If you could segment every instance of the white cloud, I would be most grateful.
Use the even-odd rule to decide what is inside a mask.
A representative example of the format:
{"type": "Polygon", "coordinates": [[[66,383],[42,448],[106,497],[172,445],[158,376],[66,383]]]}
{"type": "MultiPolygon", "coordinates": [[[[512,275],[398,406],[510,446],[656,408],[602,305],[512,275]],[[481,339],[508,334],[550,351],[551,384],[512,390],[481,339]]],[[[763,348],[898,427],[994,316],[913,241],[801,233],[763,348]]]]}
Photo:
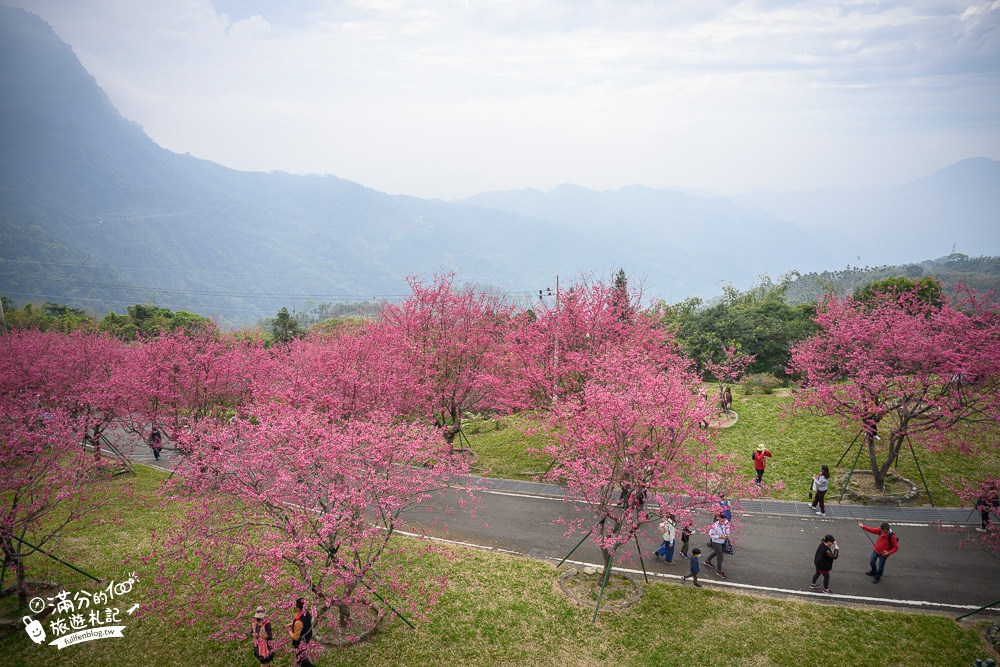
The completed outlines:
{"type": "Polygon", "coordinates": [[[261,37],[266,37],[271,31],[271,27],[267,20],[259,15],[255,15],[247,19],[238,20],[230,25],[227,35],[230,38],[237,40],[241,39],[248,40],[261,37]]]}
{"type": "Polygon", "coordinates": [[[561,0],[432,1],[428,0],[185,0],[16,0],[45,19],[70,44],[125,116],[138,120],[161,145],[238,168],[333,173],[385,191],[449,198],[488,189],[573,183],[594,187],[694,185],[733,191],[753,187],[787,188],[903,182],[970,155],[1000,156],[1000,14],[997,3],[941,0],[746,1],[698,0],[665,3],[561,0]]]}

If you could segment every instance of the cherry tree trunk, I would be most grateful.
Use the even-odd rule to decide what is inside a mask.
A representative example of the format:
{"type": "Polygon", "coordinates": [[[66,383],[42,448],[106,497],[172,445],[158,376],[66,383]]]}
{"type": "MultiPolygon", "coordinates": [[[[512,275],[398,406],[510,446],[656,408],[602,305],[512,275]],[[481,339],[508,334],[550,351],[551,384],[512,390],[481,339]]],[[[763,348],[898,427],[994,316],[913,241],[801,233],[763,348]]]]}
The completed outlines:
{"type": "Polygon", "coordinates": [[[869,458],[875,489],[884,494],[886,490],[885,481],[888,473],[893,464],[897,459],[904,442],[905,436],[894,433],[888,438],[887,450],[884,454],[884,460],[879,463],[877,445],[882,442],[869,435],[865,437],[868,448],[869,458]]]}
{"type": "Polygon", "coordinates": [[[15,575],[15,583],[14,587],[18,597],[18,603],[20,608],[26,608],[28,603],[26,574],[22,555],[19,548],[15,547],[15,538],[10,535],[6,535],[3,541],[3,559],[10,569],[11,564],[15,575]]]}

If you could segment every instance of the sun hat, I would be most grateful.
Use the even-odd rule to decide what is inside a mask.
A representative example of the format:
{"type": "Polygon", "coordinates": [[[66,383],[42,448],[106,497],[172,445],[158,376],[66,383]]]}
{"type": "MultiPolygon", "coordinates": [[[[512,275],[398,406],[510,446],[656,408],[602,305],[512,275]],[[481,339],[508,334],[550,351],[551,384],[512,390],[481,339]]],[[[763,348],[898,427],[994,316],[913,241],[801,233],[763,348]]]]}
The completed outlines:
{"type": "Polygon", "coordinates": [[[263,619],[266,615],[265,608],[262,606],[258,606],[255,613],[254,618],[259,619],[263,619]]]}
{"type": "Polygon", "coordinates": [[[766,450],[766,446],[762,443],[757,445],[757,451],[761,451],[762,452],[766,450]]]}

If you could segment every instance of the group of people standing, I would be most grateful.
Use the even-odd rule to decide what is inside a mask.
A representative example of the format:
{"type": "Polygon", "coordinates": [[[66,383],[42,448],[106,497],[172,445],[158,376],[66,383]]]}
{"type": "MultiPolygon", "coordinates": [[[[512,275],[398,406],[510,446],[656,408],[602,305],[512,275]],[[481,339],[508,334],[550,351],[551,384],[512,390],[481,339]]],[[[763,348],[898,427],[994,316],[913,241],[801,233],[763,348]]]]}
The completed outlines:
{"type": "MultiPolygon", "coordinates": [[[[729,504],[724,495],[720,493],[719,508],[715,520],[708,529],[708,547],[713,551],[704,561],[705,565],[716,568],[715,575],[722,579],[728,578],[723,569],[725,555],[734,553],[729,537],[732,529],[729,504]]],[[[870,556],[867,575],[873,577],[873,583],[879,583],[884,572],[887,558],[898,551],[899,542],[889,523],[884,522],[877,528],[866,526],[859,521],[859,525],[866,533],[877,534],[878,538],[872,541],[873,550],[870,556]]],[[[834,562],[840,555],[839,547],[834,537],[828,534],[821,541],[814,555],[815,572],[810,583],[810,588],[820,588],[818,582],[821,576],[823,592],[830,593],[830,575],[834,562]]],[[[674,514],[667,514],[659,525],[662,541],[655,554],[667,564],[673,564],[678,527],[674,514]]],[[[690,537],[696,530],[689,520],[681,526],[682,557],[690,560],[688,574],[681,579],[692,578],[695,586],[699,588],[698,578],[701,568],[699,548],[694,548],[689,559],[688,552],[690,537]]],[[[830,478],[829,468],[824,464],[818,474],[813,476],[813,488],[815,495],[812,506],[818,516],[825,516],[825,497],[830,478]]],[[[760,446],[755,454],[768,451],[760,446]]],[[[988,506],[991,510],[993,505],[987,500],[988,506]]],[[[984,517],[984,528],[987,521],[984,517]]]]}
{"type": "MultiPolygon", "coordinates": [[[[878,538],[873,543],[873,550],[869,559],[869,570],[866,574],[873,577],[873,583],[878,584],[883,575],[887,558],[898,551],[899,541],[888,522],[883,522],[878,528],[866,526],[859,521],[858,525],[867,533],[877,534],[878,538]]],[[[819,588],[818,579],[823,578],[822,588],[824,593],[831,593],[830,578],[834,560],[839,559],[840,551],[835,538],[828,534],[821,541],[814,555],[815,572],[810,583],[810,588],[819,588]]],[[[709,530],[709,545],[714,552],[705,559],[705,565],[712,566],[712,559],[716,560],[717,566],[716,575],[723,579],[727,578],[722,569],[723,560],[726,553],[724,546],[728,540],[731,529],[729,519],[721,512],[709,530]]],[[[681,578],[684,582],[691,576],[696,587],[702,587],[698,582],[700,571],[699,557],[702,551],[698,548],[694,548],[690,560],[689,573],[681,578]]],[[[661,555],[661,550],[670,554],[674,553],[672,540],[674,532],[664,532],[664,543],[656,554],[661,555]],[[669,545],[667,540],[668,534],[671,538],[669,545]]],[[[666,525],[673,528],[673,519],[669,517],[661,525],[661,529],[666,525]]],[[[686,552],[687,539],[683,547],[686,552]]]]}
{"type": "MultiPolygon", "coordinates": [[[[726,509],[718,514],[717,520],[711,525],[708,532],[709,545],[714,552],[706,559],[705,564],[711,566],[712,560],[716,560],[716,575],[723,579],[727,578],[723,570],[724,555],[733,551],[727,551],[731,529],[729,509],[726,502],[726,509]]],[[[662,543],[655,553],[657,557],[662,558],[666,564],[673,564],[673,557],[675,549],[677,531],[676,520],[673,515],[667,515],[659,525],[662,535],[662,543]]],[[[693,576],[696,586],[700,586],[697,582],[697,576],[700,571],[700,564],[697,557],[701,554],[700,548],[694,548],[689,558],[688,551],[691,536],[696,532],[690,522],[685,522],[681,529],[681,537],[682,543],[681,554],[683,558],[692,560],[690,575],[684,576],[693,576]]]]}
{"type": "MultiPolygon", "coordinates": [[[[298,598],[295,603],[296,615],[291,623],[285,625],[293,651],[293,665],[300,667],[315,667],[304,654],[305,646],[312,640],[312,615],[305,608],[305,598],[298,598]]],[[[255,614],[251,623],[251,637],[253,641],[253,651],[254,655],[262,665],[270,665],[276,656],[273,633],[270,621],[263,606],[257,606],[255,614]]]]}
{"type": "MultiPolygon", "coordinates": [[[[899,547],[899,541],[888,522],[883,522],[878,528],[866,526],[860,522],[858,524],[866,533],[877,534],[878,538],[873,543],[873,550],[869,559],[869,569],[867,575],[873,577],[872,581],[876,584],[881,580],[888,557],[897,552],[899,547]]],[[[826,535],[818,547],[814,557],[815,573],[812,578],[810,588],[818,588],[817,580],[823,576],[823,593],[830,593],[830,575],[833,565],[833,561],[839,557],[839,547],[833,535],[826,535]]]]}
{"type": "MultiPolygon", "coordinates": [[[[825,496],[829,486],[830,474],[828,466],[822,465],[819,474],[812,475],[812,481],[810,497],[813,498],[811,506],[818,516],[825,516],[825,496]]],[[[751,456],[754,467],[756,485],[760,486],[766,469],[767,460],[773,456],[767,447],[762,443],[757,445],[756,449],[751,456]]]]}

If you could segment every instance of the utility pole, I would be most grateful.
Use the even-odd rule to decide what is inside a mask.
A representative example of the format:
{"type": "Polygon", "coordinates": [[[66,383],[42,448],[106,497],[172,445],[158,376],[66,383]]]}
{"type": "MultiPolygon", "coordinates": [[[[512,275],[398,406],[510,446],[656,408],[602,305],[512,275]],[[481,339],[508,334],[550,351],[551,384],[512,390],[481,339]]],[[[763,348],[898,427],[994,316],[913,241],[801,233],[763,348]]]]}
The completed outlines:
{"type": "MultiPolygon", "coordinates": [[[[558,319],[558,313],[560,298],[559,276],[557,274],[556,279],[555,301],[556,325],[554,333],[553,368],[553,385],[551,397],[553,401],[557,400],[556,383],[557,381],[555,377],[558,368],[559,354],[558,319]]],[[[540,289],[538,293],[539,301],[544,304],[543,297],[547,296],[552,297],[552,289],[550,288],[540,289]]]]}
{"type": "MultiPolygon", "coordinates": [[[[557,382],[557,378],[559,357],[559,348],[558,325],[559,321],[558,317],[560,296],[559,281],[559,277],[557,274],[556,279],[556,315],[557,313],[554,347],[554,382],[557,382]]],[[[553,386],[552,400],[557,401],[557,395],[556,386],[553,386]]]]}

